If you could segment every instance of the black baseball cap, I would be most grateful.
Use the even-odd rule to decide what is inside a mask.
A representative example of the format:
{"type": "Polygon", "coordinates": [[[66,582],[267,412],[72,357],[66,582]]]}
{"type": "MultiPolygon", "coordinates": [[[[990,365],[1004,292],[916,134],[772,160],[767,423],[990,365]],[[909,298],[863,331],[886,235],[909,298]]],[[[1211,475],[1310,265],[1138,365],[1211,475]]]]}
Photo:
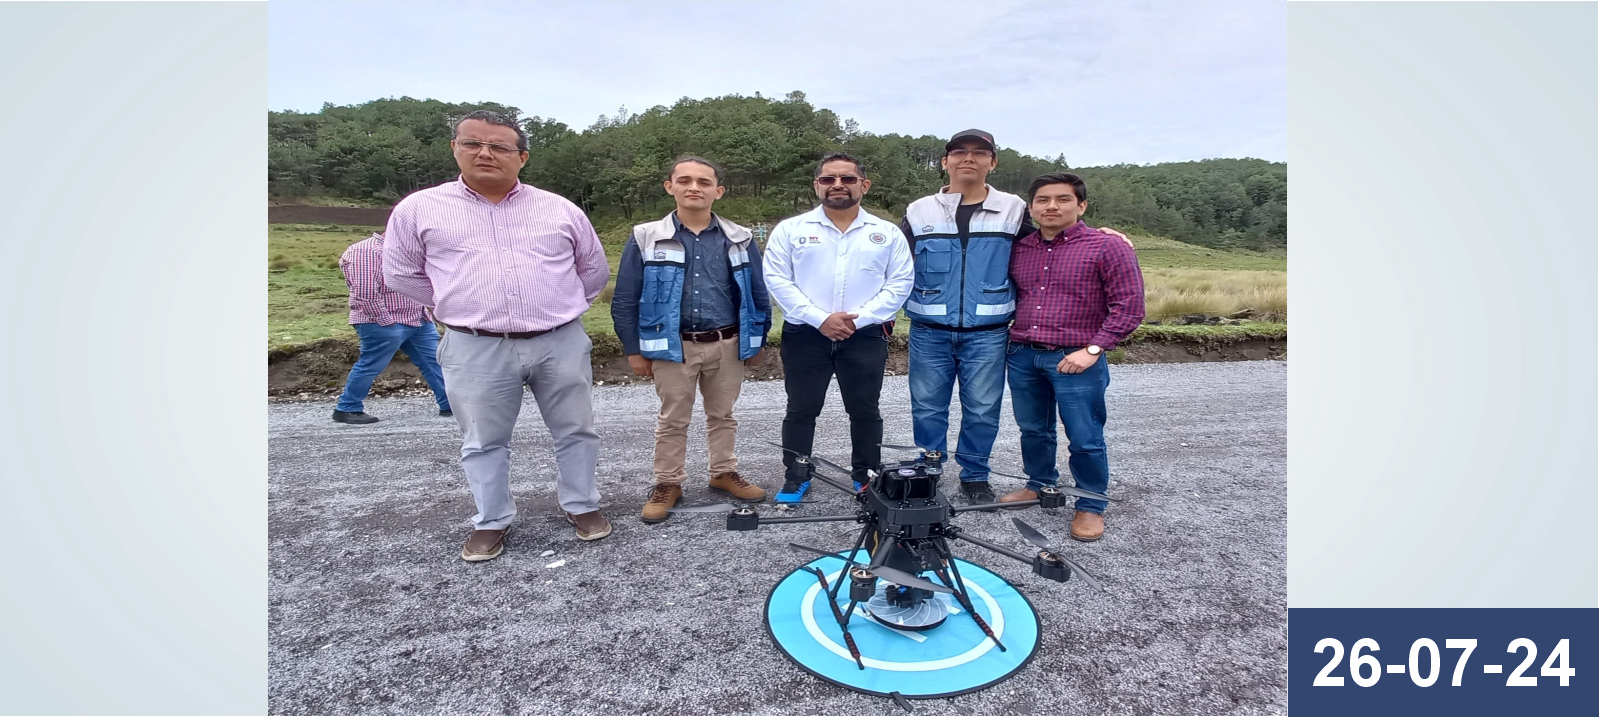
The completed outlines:
{"type": "Polygon", "coordinates": [[[957,133],[952,137],[946,145],[946,152],[952,149],[959,143],[966,140],[976,140],[987,144],[990,150],[997,149],[993,137],[990,133],[976,129],[968,129],[957,133]]]}

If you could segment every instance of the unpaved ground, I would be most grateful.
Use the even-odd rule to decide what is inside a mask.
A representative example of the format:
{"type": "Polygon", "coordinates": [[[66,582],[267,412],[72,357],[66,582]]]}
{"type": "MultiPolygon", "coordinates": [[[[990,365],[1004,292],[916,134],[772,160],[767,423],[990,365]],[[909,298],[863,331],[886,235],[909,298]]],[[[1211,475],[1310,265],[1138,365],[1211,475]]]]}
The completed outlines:
{"type": "MultiPolygon", "coordinates": [[[[430,398],[373,399],[367,409],[385,421],[363,428],[329,422],[330,401],[269,404],[269,708],[272,713],[805,714],[897,714],[894,704],[829,685],[793,667],[770,642],[760,620],[765,595],[777,578],[808,558],[781,547],[789,541],[844,547],[839,525],[771,526],[752,533],[728,533],[717,516],[680,516],[651,527],[635,520],[647,484],[656,398],[648,385],[595,389],[594,399],[605,443],[598,480],[617,532],[598,543],[581,543],[560,519],[551,482],[550,442],[529,399],[517,432],[512,482],[522,511],[500,559],[471,565],[457,558],[473,507],[459,468],[456,424],[432,415],[430,398]]],[[[1116,365],[1109,400],[1114,504],[1105,540],[1069,549],[1112,593],[1034,579],[1025,567],[967,546],[957,550],[1017,582],[1040,611],[1044,637],[1037,658],[1011,679],[989,690],[946,700],[917,701],[914,710],[924,714],[1286,713],[1286,362],[1116,365]]],[[[780,481],[778,453],[761,442],[776,438],[784,404],[780,382],[747,383],[740,403],[742,471],[770,488],[780,481]]],[[[889,441],[910,441],[905,378],[889,377],[882,397],[889,441]]],[[[847,429],[835,390],[818,431],[819,454],[846,459],[847,429]]],[[[1005,515],[971,513],[958,520],[974,533],[1023,550],[1005,515]]],[[[689,502],[705,502],[703,422],[696,421],[691,440],[689,502]]],[[[1017,435],[1006,408],[994,468],[1018,473],[1017,435]]],[[[1046,514],[1033,509],[1023,515],[1047,533],[1064,537],[1070,510],[1046,514]]],[[[822,491],[808,511],[836,511],[849,499],[822,491]]]]}
{"type": "MultiPolygon", "coordinates": [[[[268,395],[276,397],[297,398],[339,393],[351,367],[359,355],[359,345],[355,339],[328,338],[289,350],[268,351],[268,395]]],[[[1210,345],[1194,342],[1142,342],[1128,346],[1120,362],[1134,364],[1285,359],[1287,351],[1287,339],[1249,339],[1222,345],[1210,345]]],[[[649,379],[634,375],[614,336],[598,335],[592,363],[594,381],[601,385],[649,383],[649,379]]],[[[371,396],[411,395],[427,390],[419,372],[400,351],[374,384],[371,396]]],[[[747,369],[747,380],[775,380],[784,376],[778,350],[774,346],[760,366],[747,369]]],[[[886,370],[887,376],[904,375],[908,369],[906,338],[897,336],[891,345],[886,370]]]]}

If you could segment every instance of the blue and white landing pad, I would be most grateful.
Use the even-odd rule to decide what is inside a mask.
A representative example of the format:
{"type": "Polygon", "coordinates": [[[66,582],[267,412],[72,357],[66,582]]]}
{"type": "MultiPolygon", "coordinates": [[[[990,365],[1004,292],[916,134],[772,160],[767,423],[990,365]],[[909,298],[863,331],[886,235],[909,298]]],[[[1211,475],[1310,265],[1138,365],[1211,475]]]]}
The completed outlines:
{"type": "MultiPolygon", "coordinates": [[[[944,622],[924,631],[896,630],[877,622],[862,604],[849,619],[850,632],[862,656],[863,671],[851,656],[822,585],[814,573],[798,568],[781,579],[769,595],[766,607],[766,626],[780,650],[801,668],[829,682],[869,694],[890,697],[895,693],[911,699],[949,697],[987,688],[1010,677],[1033,658],[1039,643],[1039,621],[1029,601],[1001,577],[975,564],[957,559],[958,568],[976,609],[1007,649],[1002,652],[950,595],[939,593],[932,598],[950,612],[944,622]]],[[[837,581],[845,565],[842,555],[836,558],[822,557],[807,564],[822,571],[831,584],[837,581]]],[[[836,601],[840,611],[848,605],[849,582],[847,576],[836,601]]],[[[857,560],[870,560],[865,551],[859,551],[857,560]]],[[[884,582],[879,580],[879,597],[884,582]]]]}

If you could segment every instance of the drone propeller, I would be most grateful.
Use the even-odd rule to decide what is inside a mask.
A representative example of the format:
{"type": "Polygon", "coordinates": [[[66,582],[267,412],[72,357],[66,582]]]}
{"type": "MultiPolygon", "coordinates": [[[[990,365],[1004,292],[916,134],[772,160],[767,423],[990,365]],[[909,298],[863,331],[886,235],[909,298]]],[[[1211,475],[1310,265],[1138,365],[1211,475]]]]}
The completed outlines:
{"type": "MultiPolygon", "coordinates": [[[[1062,493],[1076,497],[1107,501],[1108,502],[1118,502],[1118,499],[1112,498],[1107,495],[1084,490],[1069,486],[1062,486],[1056,485],[1055,488],[1062,493]]],[[[1009,474],[997,471],[989,470],[992,475],[1026,481],[1031,480],[1025,476],[1009,474]]]]}
{"type": "MultiPolygon", "coordinates": [[[[779,448],[800,458],[829,468],[853,480],[853,472],[819,456],[807,455],[785,447],[775,442],[767,441],[768,444],[779,448]]],[[[850,487],[841,483],[834,479],[820,473],[814,472],[811,474],[826,484],[852,495],[857,495],[857,491],[850,487]]]]}
{"type": "Polygon", "coordinates": [[[846,476],[853,476],[852,472],[822,457],[813,455],[807,455],[785,447],[775,442],[767,441],[767,443],[781,449],[798,457],[814,462],[832,469],[841,473],[846,476]]]}
{"type": "MultiPolygon", "coordinates": [[[[1116,502],[1117,500],[1103,494],[1088,491],[1068,486],[1057,486],[1057,489],[1063,493],[1076,497],[1116,502]]],[[[879,444],[880,447],[894,450],[932,452],[933,450],[917,446],[909,446],[889,444],[879,444]]],[[[990,469],[989,473],[996,476],[1025,481],[1031,480],[1025,476],[1006,473],[990,469]]],[[[987,456],[981,456],[956,452],[946,452],[949,455],[979,458],[990,458],[987,456]]]]}
{"type": "MultiPolygon", "coordinates": [[[[740,508],[753,507],[749,504],[724,503],[684,506],[678,506],[667,508],[668,512],[679,513],[726,513],[740,508]]],[[[786,503],[782,505],[791,505],[796,503],[803,504],[814,503],[818,501],[803,500],[792,503],[786,503]]]]}
{"type": "MultiPolygon", "coordinates": [[[[886,580],[898,585],[918,588],[935,592],[954,594],[954,590],[948,587],[931,582],[906,572],[883,565],[868,565],[865,569],[886,580]]],[[[845,560],[845,558],[837,553],[795,543],[789,543],[792,547],[826,556],[845,560]]]]}
{"type": "Polygon", "coordinates": [[[1012,517],[1013,522],[1025,541],[1046,552],[1065,563],[1086,582],[1092,587],[1103,592],[1107,592],[1100,583],[1078,564],[1066,557],[1051,550],[1052,541],[1046,536],[1018,518],[1012,517]]]}

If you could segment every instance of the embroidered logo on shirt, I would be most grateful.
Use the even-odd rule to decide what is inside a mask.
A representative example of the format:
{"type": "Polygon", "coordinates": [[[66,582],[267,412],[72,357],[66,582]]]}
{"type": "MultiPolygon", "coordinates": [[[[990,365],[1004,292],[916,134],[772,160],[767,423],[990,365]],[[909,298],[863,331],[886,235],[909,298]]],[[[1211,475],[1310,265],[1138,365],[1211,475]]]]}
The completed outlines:
{"type": "Polygon", "coordinates": [[[921,229],[922,232],[927,233],[931,233],[934,229],[933,225],[924,225],[921,229]]]}
{"type": "Polygon", "coordinates": [[[820,244],[821,242],[819,237],[815,236],[813,236],[806,238],[801,238],[800,244],[810,243],[820,244]]]}
{"type": "Polygon", "coordinates": [[[869,238],[874,244],[883,245],[886,241],[886,236],[881,233],[872,233],[869,238]]]}
{"type": "Polygon", "coordinates": [[[666,260],[666,253],[663,251],[655,251],[654,254],[654,260],[666,260]]]}

